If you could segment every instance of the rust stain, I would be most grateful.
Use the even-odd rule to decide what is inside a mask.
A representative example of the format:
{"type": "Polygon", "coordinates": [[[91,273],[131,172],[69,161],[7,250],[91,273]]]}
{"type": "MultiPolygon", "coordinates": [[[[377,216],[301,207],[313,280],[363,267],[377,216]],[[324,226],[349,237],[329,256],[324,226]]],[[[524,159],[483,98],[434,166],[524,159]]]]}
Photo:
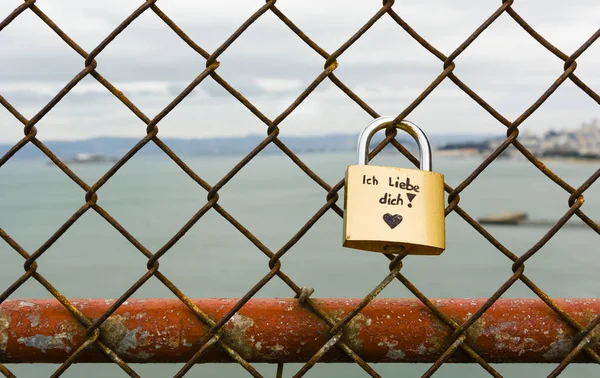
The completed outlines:
{"type": "Polygon", "coordinates": [[[248,341],[246,333],[254,324],[254,319],[239,314],[235,314],[226,324],[223,330],[223,340],[240,354],[244,359],[248,359],[252,358],[255,349],[252,344],[248,341]]]}
{"type": "Polygon", "coordinates": [[[542,355],[546,360],[550,360],[550,361],[562,358],[567,355],[574,346],[574,342],[563,330],[559,328],[557,333],[557,337],[555,341],[550,345],[550,350],[542,355]]]}
{"type": "Polygon", "coordinates": [[[40,315],[39,314],[34,312],[35,313],[30,313],[26,315],[30,322],[31,327],[36,327],[39,323],[40,319],[40,315]]]}
{"type": "Polygon", "coordinates": [[[396,340],[390,340],[386,337],[384,337],[383,341],[378,344],[378,346],[384,346],[388,348],[388,352],[384,356],[392,360],[397,361],[404,359],[406,355],[401,349],[395,348],[398,346],[399,342],[396,340]]]}
{"type": "Polygon", "coordinates": [[[67,342],[72,341],[72,335],[69,333],[60,333],[55,335],[43,335],[39,334],[27,337],[22,337],[17,340],[20,343],[26,346],[35,348],[45,353],[49,349],[58,349],[63,350],[67,352],[71,352],[71,347],[66,344],[67,342]]]}
{"type": "Polygon", "coordinates": [[[126,321],[125,317],[121,315],[113,315],[106,320],[100,327],[101,335],[101,339],[107,343],[107,345],[114,349],[120,348],[122,342],[125,338],[129,330],[128,329],[125,323],[126,321]]]}
{"type": "Polygon", "coordinates": [[[351,348],[357,352],[359,352],[363,350],[362,340],[360,336],[363,327],[368,326],[372,323],[372,320],[367,318],[363,314],[359,313],[353,318],[347,324],[344,329],[344,334],[342,337],[342,341],[349,345],[351,348]]]}
{"type": "Polygon", "coordinates": [[[130,349],[135,349],[138,344],[138,334],[141,330],[142,327],[131,330],[128,329],[123,338],[117,347],[116,351],[120,353],[128,353],[130,349]]]}
{"type": "MultiPolygon", "coordinates": [[[[141,347],[150,345],[153,342],[151,336],[150,332],[146,330],[141,326],[131,329],[127,327],[126,323],[130,320],[131,316],[126,316],[118,314],[110,317],[100,326],[101,334],[101,338],[119,354],[125,354],[137,360],[146,360],[154,355],[143,350],[139,350],[141,347]]],[[[132,318],[139,319],[143,318],[139,314],[132,318]]]]}
{"type": "Polygon", "coordinates": [[[10,319],[8,315],[7,315],[2,311],[0,311],[0,353],[4,354],[7,350],[8,340],[8,331],[10,327],[10,319]]]}

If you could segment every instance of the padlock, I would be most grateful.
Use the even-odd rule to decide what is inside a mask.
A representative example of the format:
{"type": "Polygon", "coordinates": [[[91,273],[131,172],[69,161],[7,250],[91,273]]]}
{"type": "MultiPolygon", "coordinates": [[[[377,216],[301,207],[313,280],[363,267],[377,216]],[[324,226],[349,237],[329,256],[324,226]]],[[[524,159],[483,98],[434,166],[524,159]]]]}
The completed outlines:
{"type": "Polygon", "coordinates": [[[445,243],[444,175],[432,171],[430,143],[423,131],[411,122],[403,121],[396,127],[405,131],[415,139],[420,152],[420,169],[367,165],[369,144],[373,135],[378,131],[385,128],[393,118],[389,117],[380,117],[367,126],[361,133],[358,140],[358,164],[348,166],[345,177],[343,246],[368,251],[417,255],[439,255],[445,250],[445,243]]]}

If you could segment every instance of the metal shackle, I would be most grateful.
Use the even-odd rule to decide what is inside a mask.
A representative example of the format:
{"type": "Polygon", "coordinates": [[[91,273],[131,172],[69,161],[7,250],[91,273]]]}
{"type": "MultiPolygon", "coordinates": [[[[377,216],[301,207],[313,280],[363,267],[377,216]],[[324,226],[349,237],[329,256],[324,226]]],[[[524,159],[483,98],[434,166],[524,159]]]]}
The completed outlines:
{"type": "MultiPolygon", "coordinates": [[[[412,136],[415,140],[419,149],[420,170],[432,171],[431,149],[429,141],[423,131],[416,125],[408,121],[402,120],[396,127],[405,131],[412,136]]],[[[358,143],[358,165],[366,165],[368,160],[368,149],[372,136],[378,131],[385,128],[389,122],[395,119],[391,117],[381,117],[376,119],[366,127],[363,130],[359,136],[358,143]]]]}

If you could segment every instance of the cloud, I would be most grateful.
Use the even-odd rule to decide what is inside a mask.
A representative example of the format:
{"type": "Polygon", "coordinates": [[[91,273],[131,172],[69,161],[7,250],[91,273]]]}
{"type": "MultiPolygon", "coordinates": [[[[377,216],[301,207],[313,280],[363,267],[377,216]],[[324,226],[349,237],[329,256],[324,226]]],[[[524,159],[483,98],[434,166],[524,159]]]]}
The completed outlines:
{"type": "Polygon", "coordinates": [[[267,92],[277,93],[288,92],[301,88],[303,83],[299,80],[282,78],[255,78],[253,81],[257,86],[267,92]]]}
{"type": "MultiPolygon", "coordinates": [[[[153,11],[147,10],[97,56],[97,71],[127,96],[150,118],[158,113],[206,68],[206,60],[189,47],[153,11]]],[[[274,15],[268,11],[234,42],[219,58],[218,74],[270,118],[275,119],[323,70],[325,59],[309,47],[274,15]]],[[[563,62],[538,43],[507,15],[503,15],[456,59],[455,74],[509,119],[516,118],[543,93],[562,72],[563,62]]],[[[382,115],[396,115],[412,102],[443,70],[443,63],[414,40],[389,17],[385,15],[338,59],[339,66],[335,73],[343,82],[382,115]]],[[[0,93],[27,117],[32,117],[70,80],[84,68],[84,59],[68,46],[33,13],[27,10],[0,33],[0,93]]],[[[70,139],[101,135],[143,135],[144,126],[131,112],[94,79],[87,76],[40,123],[40,134],[49,139],[70,139]]],[[[160,125],[161,134],[172,136],[212,136],[264,131],[265,125],[208,76],[160,125]]],[[[421,2],[416,0],[394,4],[396,12],[434,46],[448,56],[501,4],[471,0],[458,4],[454,1],[421,2]]],[[[313,1],[279,1],[276,6],[327,52],[333,53],[361,27],[380,8],[381,2],[313,1]]],[[[263,5],[263,1],[198,2],[189,0],[156,3],[184,31],[210,54],[256,10],[263,5]]],[[[596,31],[600,4],[592,0],[568,4],[555,0],[549,1],[533,0],[514,4],[514,9],[538,31],[567,54],[571,54],[596,31]]],[[[299,134],[338,132],[358,132],[371,117],[326,79],[281,125],[282,133],[299,134]]],[[[56,0],[36,4],[89,53],[143,1],[137,0],[110,0],[72,5],[56,0]]],[[[498,131],[499,124],[447,79],[409,117],[433,132],[447,132],[448,119],[461,119],[454,127],[459,131],[498,131]]],[[[541,131],[555,124],[576,125],[598,115],[598,104],[568,81],[522,126],[541,131]]],[[[596,43],[578,59],[577,75],[596,92],[600,91],[600,45],[596,43]]],[[[0,142],[13,141],[22,135],[22,126],[6,111],[0,108],[0,142]]],[[[0,20],[9,14],[20,1],[0,1],[0,20]]]]}

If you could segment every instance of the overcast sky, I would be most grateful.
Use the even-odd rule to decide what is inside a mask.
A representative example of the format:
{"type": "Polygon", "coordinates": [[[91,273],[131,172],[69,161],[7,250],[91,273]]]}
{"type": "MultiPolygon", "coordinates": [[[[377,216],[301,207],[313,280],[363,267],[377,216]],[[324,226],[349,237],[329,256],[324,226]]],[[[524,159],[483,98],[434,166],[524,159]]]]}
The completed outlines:
{"type": "MultiPolygon", "coordinates": [[[[151,119],[205,68],[205,61],[164,24],[151,10],[145,11],[99,55],[97,71],[128,96],[151,119]]],[[[562,74],[563,63],[532,38],[505,13],[456,60],[455,74],[510,120],[514,120],[562,74]]],[[[269,11],[254,24],[220,57],[219,74],[273,120],[323,71],[324,60],[269,11]]],[[[379,22],[338,59],[337,76],[382,115],[396,116],[441,72],[443,63],[418,44],[386,14],[379,22]]],[[[32,12],[27,10],[0,33],[0,93],[28,118],[33,116],[84,66],[84,61],[32,12]]],[[[144,136],[145,125],[91,76],[79,83],[37,126],[41,140],[85,138],[95,136],[144,136]]],[[[209,77],[158,125],[162,136],[191,137],[228,136],[265,133],[267,127],[209,77]]],[[[398,1],[393,8],[419,33],[447,56],[499,6],[502,1],[414,1],[398,1]]],[[[279,0],[276,5],[311,38],[331,54],[376,12],[382,1],[314,0],[295,1],[279,0]]],[[[515,10],[546,38],[567,54],[571,54],[600,27],[600,1],[592,0],[571,2],[551,0],[516,1],[515,10]]],[[[190,0],[157,1],[158,6],[204,49],[212,52],[265,1],[255,0],[205,1],[190,0]]],[[[333,133],[358,133],[372,118],[327,79],[280,126],[282,136],[333,133]]],[[[72,1],[44,0],[36,4],[89,53],[143,1],[137,0],[72,1]]],[[[429,133],[454,132],[504,133],[504,128],[449,80],[445,80],[408,118],[429,133]]],[[[574,127],[600,116],[600,106],[568,80],[522,127],[535,132],[551,128],[574,127]]],[[[577,75],[590,87],[600,94],[600,40],[578,59],[577,75]]],[[[23,126],[7,111],[0,106],[0,142],[14,142],[23,136],[23,126]]],[[[0,19],[4,19],[22,0],[0,0],[0,19]]]]}

